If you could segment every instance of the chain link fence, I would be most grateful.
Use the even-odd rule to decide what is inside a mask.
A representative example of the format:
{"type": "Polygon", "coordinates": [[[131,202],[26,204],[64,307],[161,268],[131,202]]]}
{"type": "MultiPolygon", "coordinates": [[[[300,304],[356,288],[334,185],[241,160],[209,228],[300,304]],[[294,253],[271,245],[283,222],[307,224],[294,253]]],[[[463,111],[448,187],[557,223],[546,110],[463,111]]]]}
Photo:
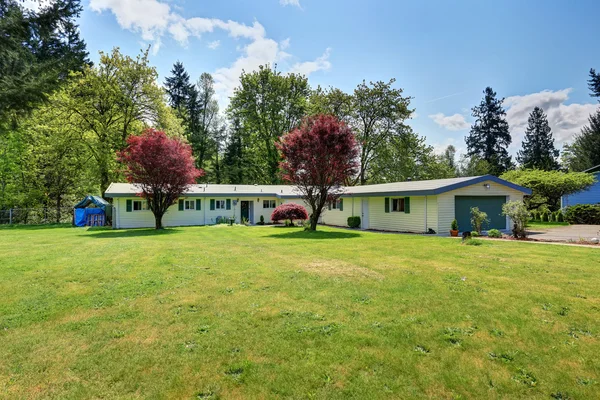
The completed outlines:
{"type": "Polygon", "coordinates": [[[50,207],[44,207],[42,208],[14,208],[6,210],[0,210],[0,224],[45,224],[68,223],[73,223],[73,217],[74,209],[70,207],[63,207],[59,209],[50,207]]]}

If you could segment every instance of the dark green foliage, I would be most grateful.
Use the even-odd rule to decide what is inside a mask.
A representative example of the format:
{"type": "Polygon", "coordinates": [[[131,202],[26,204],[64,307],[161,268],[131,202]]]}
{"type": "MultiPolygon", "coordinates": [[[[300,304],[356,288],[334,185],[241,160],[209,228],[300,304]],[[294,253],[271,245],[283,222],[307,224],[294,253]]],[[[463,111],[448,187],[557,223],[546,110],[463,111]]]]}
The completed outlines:
{"type": "Polygon", "coordinates": [[[537,210],[532,210],[531,213],[531,220],[534,221],[539,221],[540,215],[539,211],[537,210]]]}
{"type": "Polygon", "coordinates": [[[360,226],[361,222],[361,220],[359,216],[352,216],[347,218],[347,223],[350,228],[357,228],[360,226]]]}
{"type": "Polygon", "coordinates": [[[554,146],[554,139],[546,115],[540,107],[535,107],[531,113],[528,120],[528,126],[525,133],[525,137],[522,143],[522,148],[517,155],[517,159],[523,168],[530,169],[555,170],[559,168],[558,160],[559,152],[554,146]]]}
{"type": "Polygon", "coordinates": [[[75,22],[82,10],[79,0],[59,0],[43,4],[39,11],[24,10],[18,0],[0,0],[0,78],[2,82],[0,86],[0,129],[5,121],[19,117],[31,111],[42,102],[67,79],[70,71],[81,71],[89,61],[84,41],[80,38],[78,27],[75,22]]]}
{"type": "Polygon", "coordinates": [[[591,224],[600,225],[600,204],[577,204],[579,205],[570,206],[566,208],[564,218],[566,221],[572,224],[591,224]]]}
{"type": "Polygon", "coordinates": [[[466,142],[468,149],[467,155],[470,157],[477,157],[489,163],[490,168],[489,173],[495,175],[499,175],[512,168],[512,161],[507,149],[511,143],[512,139],[509,130],[509,126],[506,120],[506,113],[503,108],[503,103],[504,99],[497,99],[496,94],[491,87],[487,87],[484,91],[484,97],[479,106],[473,107],[472,111],[472,115],[476,120],[472,126],[469,134],[466,138],[466,142]]]}
{"type": "Polygon", "coordinates": [[[559,222],[564,222],[564,215],[562,211],[558,211],[557,216],[557,217],[556,221],[559,222]]]}
{"type": "Polygon", "coordinates": [[[596,73],[595,69],[591,68],[589,72],[590,79],[588,81],[588,87],[591,93],[590,94],[591,97],[600,97],[600,73],[596,73]]]}
{"type": "Polygon", "coordinates": [[[171,71],[171,76],[166,77],[164,84],[170,105],[176,112],[177,116],[185,120],[187,119],[187,113],[190,100],[190,95],[193,89],[193,86],[190,82],[190,78],[183,65],[181,62],[177,61],[174,65],[171,71]]]}
{"type": "Polygon", "coordinates": [[[451,224],[451,230],[457,230],[459,229],[457,220],[455,219],[454,219],[451,224]]]}
{"type": "Polygon", "coordinates": [[[589,125],[583,127],[580,133],[576,135],[571,143],[565,146],[563,153],[564,162],[570,170],[577,171],[584,171],[600,164],[600,131],[600,110],[589,116],[589,125]]]}

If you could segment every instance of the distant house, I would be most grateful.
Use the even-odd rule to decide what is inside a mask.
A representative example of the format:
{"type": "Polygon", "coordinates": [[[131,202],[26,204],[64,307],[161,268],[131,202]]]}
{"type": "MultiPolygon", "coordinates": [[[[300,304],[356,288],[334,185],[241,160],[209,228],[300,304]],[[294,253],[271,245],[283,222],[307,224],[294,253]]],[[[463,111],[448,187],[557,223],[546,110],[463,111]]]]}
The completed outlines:
{"type": "MultiPolygon", "coordinates": [[[[483,176],[434,180],[414,181],[347,187],[339,200],[328,205],[320,222],[327,225],[347,226],[347,218],[351,216],[361,216],[361,229],[420,233],[432,230],[441,234],[448,234],[453,219],[457,218],[460,231],[471,231],[470,214],[471,207],[477,207],[488,214],[490,221],[486,229],[509,230],[510,220],[502,214],[502,205],[509,200],[522,200],[524,195],[531,194],[531,190],[487,174],[483,176]]],[[[234,218],[238,223],[244,218],[254,225],[262,217],[268,223],[273,209],[279,204],[291,202],[305,205],[292,186],[286,185],[225,185],[203,184],[193,186],[168,210],[163,219],[164,226],[203,225],[215,224],[221,218],[234,218]]],[[[145,200],[137,196],[138,190],[135,184],[112,183],[104,195],[113,199],[113,228],[127,228],[154,227],[154,216],[147,208],[145,200]]]]}
{"type": "Polygon", "coordinates": [[[595,204],[600,203],[600,165],[598,165],[583,172],[593,173],[596,179],[596,182],[586,190],[568,195],[562,196],[561,201],[561,207],[563,208],[574,205],[579,204],[595,204]]]}

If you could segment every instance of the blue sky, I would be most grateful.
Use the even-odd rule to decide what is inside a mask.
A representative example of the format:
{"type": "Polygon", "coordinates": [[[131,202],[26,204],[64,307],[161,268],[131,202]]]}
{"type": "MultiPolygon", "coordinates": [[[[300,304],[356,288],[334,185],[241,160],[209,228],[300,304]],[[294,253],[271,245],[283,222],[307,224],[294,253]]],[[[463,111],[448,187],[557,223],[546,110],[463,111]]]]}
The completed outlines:
{"type": "Polygon", "coordinates": [[[492,86],[499,96],[507,98],[506,106],[514,140],[513,153],[520,144],[528,114],[534,106],[539,105],[547,112],[559,145],[573,136],[587,121],[587,116],[598,107],[597,101],[589,97],[586,81],[590,67],[600,68],[600,53],[597,46],[600,28],[596,21],[600,6],[597,1],[409,1],[259,0],[83,0],[84,12],[80,21],[81,31],[94,61],[99,50],[108,51],[115,46],[134,56],[142,46],[152,45],[151,63],[158,69],[161,83],[176,60],[182,61],[194,80],[203,72],[211,72],[215,77],[221,106],[225,105],[243,67],[248,71],[265,62],[277,63],[280,70],[302,72],[308,75],[311,85],[334,86],[350,92],[360,81],[397,79],[396,86],[404,89],[406,95],[412,96],[417,115],[409,124],[439,150],[449,143],[464,151],[464,138],[472,121],[469,110],[479,102],[485,86],[492,86]]]}

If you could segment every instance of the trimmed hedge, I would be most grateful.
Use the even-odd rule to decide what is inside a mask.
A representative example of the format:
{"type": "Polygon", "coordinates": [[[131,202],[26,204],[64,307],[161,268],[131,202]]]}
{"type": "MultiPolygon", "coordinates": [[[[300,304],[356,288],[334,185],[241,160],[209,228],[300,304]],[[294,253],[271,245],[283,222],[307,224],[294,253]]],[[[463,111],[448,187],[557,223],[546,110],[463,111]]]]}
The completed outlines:
{"type": "Polygon", "coordinates": [[[352,216],[347,218],[347,223],[350,228],[357,228],[360,226],[361,222],[361,220],[359,216],[352,216]]]}
{"type": "Polygon", "coordinates": [[[600,204],[580,204],[576,205],[567,207],[565,212],[564,219],[568,222],[572,224],[587,224],[600,225],[600,204]]]}

